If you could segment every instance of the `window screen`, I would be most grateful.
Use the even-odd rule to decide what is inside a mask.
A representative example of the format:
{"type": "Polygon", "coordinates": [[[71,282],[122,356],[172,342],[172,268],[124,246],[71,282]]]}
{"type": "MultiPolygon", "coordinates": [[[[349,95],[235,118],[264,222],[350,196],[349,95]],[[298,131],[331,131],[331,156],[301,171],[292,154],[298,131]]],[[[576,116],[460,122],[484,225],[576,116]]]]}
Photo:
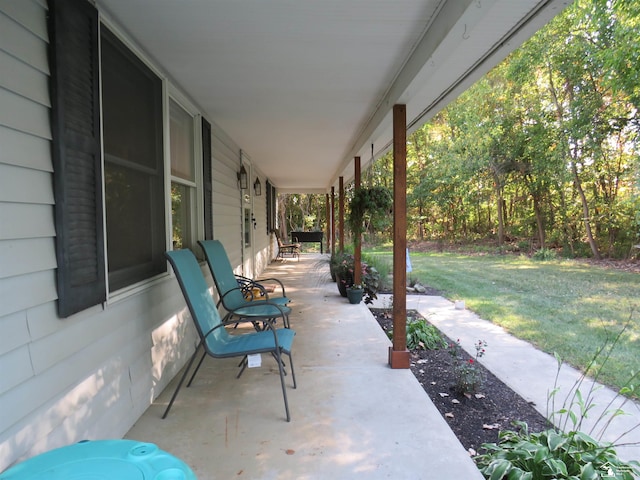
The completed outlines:
{"type": "Polygon", "coordinates": [[[162,81],[123,45],[111,32],[102,26],[101,36],[102,44],[103,130],[104,134],[106,225],[109,289],[113,291],[166,271],[166,263],[163,255],[165,248],[164,183],[162,139],[162,81]]]}

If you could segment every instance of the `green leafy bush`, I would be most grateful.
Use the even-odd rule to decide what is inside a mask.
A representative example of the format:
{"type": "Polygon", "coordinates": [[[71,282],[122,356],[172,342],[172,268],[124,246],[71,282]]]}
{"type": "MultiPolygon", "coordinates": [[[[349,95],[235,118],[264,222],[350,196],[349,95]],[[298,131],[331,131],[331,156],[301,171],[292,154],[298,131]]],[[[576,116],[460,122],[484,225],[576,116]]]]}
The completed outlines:
{"type": "Polygon", "coordinates": [[[498,444],[484,444],[487,453],[474,458],[484,477],[491,480],[545,480],[549,479],[586,480],[612,479],[621,480],[634,480],[634,474],[640,474],[640,464],[633,462],[625,463],[618,458],[613,447],[600,442],[581,432],[573,431],[566,433],[551,429],[538,433],[530,433],[525,422],[516,422],[519,431],[508,430],[500,432],[498,444]]]}
{"type": "MultiPolygon", "coordinates": [[[[415,350],[419,349],[432,350],[436,350],[442,348],[446,348],[447,344],[438,329],[432,325],[427,323],[424,319],[414,320],[408,319],[406,328],[407,346],[407,350],[415,350]]],[[[388,330],[387,335],[391,340],[393,337],[393,330],[388,330]]]]}
{"type": "Polygon", "coordinates": [[[548,261],[557,259],[557,254],[554,250],[545,248],[542,248],[538,250],[532,255],[532,259],[539,261],[548,261]]]}
{"type": "Polygon", "coordinates": [[[422,319],[409,322],[407,325],[407,348],[410,350],[420,349],[431,350],[435,350],[446,347],[447,343],[442,337],[438,329],[422,319]]]}

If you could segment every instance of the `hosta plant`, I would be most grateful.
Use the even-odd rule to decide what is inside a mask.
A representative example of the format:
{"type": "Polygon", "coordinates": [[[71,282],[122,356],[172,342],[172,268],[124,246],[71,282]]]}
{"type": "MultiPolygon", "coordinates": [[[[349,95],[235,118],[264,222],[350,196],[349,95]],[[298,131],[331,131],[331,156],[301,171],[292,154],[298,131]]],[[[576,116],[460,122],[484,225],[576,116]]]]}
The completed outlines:
{"type": "MultiPolygon", "coordinates": [[[[406,327],[406,341],[408,350],[416,350],[420,349],[427,350],[435,350],[447,347],[447,344],[439,330],[435,327],[427,322],[423,319],[413,320],[408,317],[406,327]]],[[[393,330],[388,330],[387,335],[391,340],[393,337],[393,330]]]]}
{"type": "Polygon", "coordinates": [[[407,323],[407,348],[410,350],[420,349],[429,350],[436,350],[441,348],[445,348],[447,344],[437,328],[421,319],[422,320],[415,320],[407,323]]]}
{"type": "MultiPolygon", "coordinates": [[[[615,445],[625,434],[620,435],[614,443],[602,441],[605,432],[613,419],[624,414],[621,406],[638,396],[638,373],[632,373],[627,383],[619,392],[617,397],[626,397],[620,407],[613,408],[614,398],[596,419],[588,433],[583,432],[584,422],[594,407],[594,392],[599,388],[596,383],[600,369],[608,360],[612,351],[631,321],[631,316],[626,325],[610,340],[597,350],[584,372],[571,388],[560,408],[555,411],[555,399],[559,391],[558,378],[562,363],[561,359],[557,356],[558,367],[554,387],[549,396],[552,412],[548,417],[551,425],[558,425],[539,433],[530,433],[525,422],[515,422],[518,429],[500,432],[498,443],[482,445],[486,452],[474,458],[485,478],[492,480],[565,480],[633,480],[640,477],[640,463],[636,461],[624,462],[617,456],[615,445]],[[594,381],[588,383],[586,394],[581,391],[589,372],[593,372],[594,381]]],[[[627,433],[640,427],[637,423],[630,422],[627,433]]]]}
{"type": "Polygon", "coordinates": [[[475,458],[477,464],[482,474],[489,480],[565,480],[634,480],[635,476],[640,474],[640,464],[636,462],[623,462],[617,456],[615,450],[611,445],[603,444],[581,432],[573,431],[566,433],[551,429],[538,433],[530,433],[525,423],[517,422],[518,431],[508,430],[500,432],[498,444],[484,444],[486,453],[475,458]]]}

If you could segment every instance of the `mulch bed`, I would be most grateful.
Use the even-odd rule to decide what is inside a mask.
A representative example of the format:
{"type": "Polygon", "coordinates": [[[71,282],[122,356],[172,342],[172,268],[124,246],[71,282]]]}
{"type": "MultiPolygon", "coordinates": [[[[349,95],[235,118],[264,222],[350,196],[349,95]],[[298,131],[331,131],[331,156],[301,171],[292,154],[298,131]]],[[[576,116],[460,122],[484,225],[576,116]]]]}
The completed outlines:
{"type": "MultiPolygon", "coordinates": [[[[515,421],[527,422],[530,431],[537,432],[548,428],[548,422],[536,409],[481,365],[478,367],[483,371],[485,380],[479,391],[474,394],[456,394],[452,357],[446,349],[438,350],[417,350],[411,352],[411,370],[430,398],[465,448],[472,454],[481,452],[482,443],[497,443],[499,430],[516,428],[511,424],[515,421]]],[[[380,325],[387,332],[392,329],[392,321],[384,309],[370,309],[380,325]]],[[[417,311],[409,311],[409,315],[414,318],[423,319],[417,311]]],[[[443,335],[444,339],[451,345],[452,340],[443,335]]],[[[487,355],[490,355],[490,344],[487,348],[487,355]]]]}

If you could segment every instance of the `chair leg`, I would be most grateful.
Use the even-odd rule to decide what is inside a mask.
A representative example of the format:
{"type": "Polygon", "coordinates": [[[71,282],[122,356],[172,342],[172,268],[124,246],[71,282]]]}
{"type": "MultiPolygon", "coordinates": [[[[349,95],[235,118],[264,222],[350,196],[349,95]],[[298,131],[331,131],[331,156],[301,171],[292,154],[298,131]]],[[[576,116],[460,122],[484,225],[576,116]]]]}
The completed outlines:
{"type": "Polygon", "coordinates": [[[239,372],[236,377],[238,380],[248,366],[248,357],[245,355],[240,365],[239,366],[241,365],[241,368],[239,372]]]}
{"type": "Polygon", "coordinates": [[[190,360],[180,380],[164,413],[162,419],[166,418],[171,408],[173,403],[176,398],[181,387],[196,357],[198,352],[199,346],[198,346],[195,351],[190,360]]]}
{"type": "Polygon", "coordinates": [[[286,416],[286,421],[290,423],[290,415],[287,396],[285,383],[284,376],[284,368],[281,359],[281,351],[276,351],[277,362],[279,367],[279,372],[280,376],[284,402],[285,406],[286,416]]]}
{"type": "Polygon", "coordinates": [[[207,354],[206,351],[204,351],[202,357],[199,362],[189,381],[186,386],[187,388],[190,387],[197,373],[205,358],[207,354]]]}
{"type": "Polygon", "coordinates": [[[293,388],[295,389],[297,388],[297,384],[295,374],[292,358],[291,353],[287,353],[287,354],[289,357],[290,361],[290,365],[293,383],[293,388]]]}
{"type": "Polygon", "coordinates": [[[284,375],[287,376],[286,368],[286,364],[282,358],[282,356],[278,356],[276,352],[271,352],[271,354],[276,361],[282,364],[282,366],[284,370],[284,375]]]}

